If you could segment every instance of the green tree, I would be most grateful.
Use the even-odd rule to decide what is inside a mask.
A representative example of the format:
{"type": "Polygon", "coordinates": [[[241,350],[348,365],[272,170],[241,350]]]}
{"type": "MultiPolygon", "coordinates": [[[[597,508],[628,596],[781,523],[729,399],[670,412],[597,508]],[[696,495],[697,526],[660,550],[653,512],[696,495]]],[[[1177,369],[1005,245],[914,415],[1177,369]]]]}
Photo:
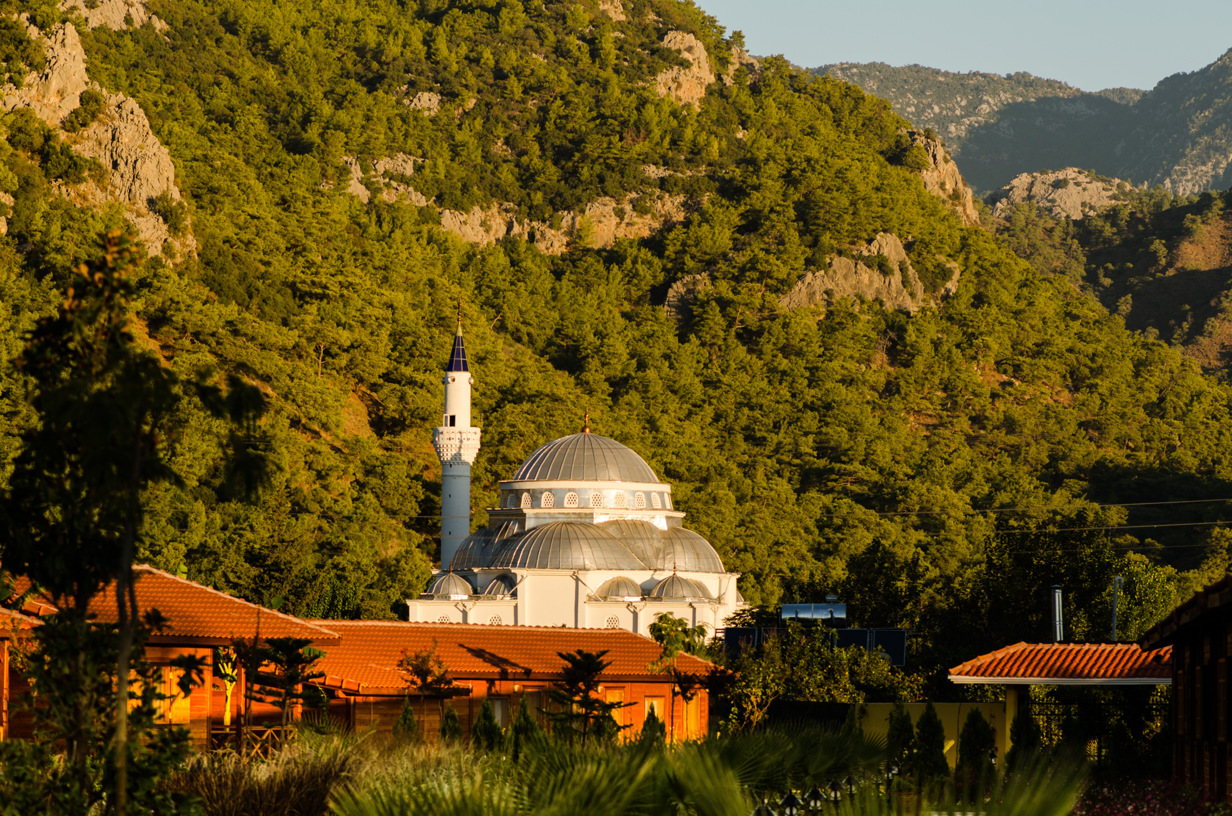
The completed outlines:
{"type": "Polygon", "coordinates": [[[887,738],[886,742],[888,762],[898,764],[901,768],[905,766],[913,751],[915,739],[914,727],[911,716],[902,704],[897,704],[891,712],[888,719],[887,738]]]}
{"type": "Polygon", "coordinates": [[[549,715],[554,725],[554,735],[579,739],[584,747],[590,737],[605,739],[613,736],[626,726],[617,725],[613,717],[614,711],[629,704],[602,700],[598,690],[602,682],[602,674],[612,663],[604,658],[608,651],[590,652],[580,649],[573,652],[558,652],[558,656],[563,660],[562,679],[555,688],[548,689],[549,699],[559,707],[549,715]]]}
{"type": "Polygon", "coordinates": [[[930,700],[917,720],[916,729],[915,751],[909,769],[921,790],[935,791],[944,785],[946,779],[949,775],[949,768],[945,756],[945,736],[944,727],[931,701],[930,700]]]}
{"type": "Polygon", "coordinates": [[[958,747],[958,756],[955,771],[955,789],[960,800],[974,804],[982,801],[995,776],[994,754],[995,750],[995,737],[992,727],[978,708],[971,708],[961,730],[958,747]]]}
{"type": "Polygon", "coordinates": [[[418,725],[414,712],[409,694],[404,697],[402,709],[392,728],[393,734],[397,738],[413,741],[418,741],[420,737],[418,725]]]}
{"type": "Polygon", "coordinates": [[[525,693],[520,699],[517,713],[508,730],[507,737],[511,757],[515,762],[530,756],[537,755],[543,751],[547,744],[547,738],[538,722],[532,714],[525,693]]]}
{"type": "Polygon", "coordinates": [[[462,730],[460,721],[457,713],[451,703],[445,703],[441,719],[439,731],[441,742],[443,744],[452,743],[462,738],[462,730]]]}
{"type": "Polygon", "coordinates": [[[1021,700],[1010,727],[1010,738],[1011,746],[1005,758],[1007,771],[1014,772],[1040,757],[1043,747],[1041,734],[1027,700],[1021,700]]]}
{"type": "Polygon", "coordinates": [[[475,749],[491,752],[500,748],[504,739],[504,734],[498,722],[490,699],[485,698],[482,704],[478,715],[472,727],[471,738],[471,744],[475,749]]]}

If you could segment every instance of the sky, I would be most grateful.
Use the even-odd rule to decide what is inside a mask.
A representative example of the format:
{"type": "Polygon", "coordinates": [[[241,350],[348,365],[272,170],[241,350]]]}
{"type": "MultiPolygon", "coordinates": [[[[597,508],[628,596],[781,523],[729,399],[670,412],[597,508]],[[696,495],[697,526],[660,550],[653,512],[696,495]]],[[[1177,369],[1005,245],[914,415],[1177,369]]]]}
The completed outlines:
{"type": "Polygon", "coordinates": [[[883,62],[896,66],[915,64],[956,72],[977,71],[1002,74],[1024,71],[1040,77],[1059,80],[1089,92],[1117,86],[1150,90],[1159,80],[1179,72],[1191,72],[1215,61],[1232,46],[1232,0],[943,0],[694,0],[696,5],[717,19],[729,31],[743,31],[747,49],[755,55],[781,54],[798,66],[809,68],[836,62],[883,62]]]}

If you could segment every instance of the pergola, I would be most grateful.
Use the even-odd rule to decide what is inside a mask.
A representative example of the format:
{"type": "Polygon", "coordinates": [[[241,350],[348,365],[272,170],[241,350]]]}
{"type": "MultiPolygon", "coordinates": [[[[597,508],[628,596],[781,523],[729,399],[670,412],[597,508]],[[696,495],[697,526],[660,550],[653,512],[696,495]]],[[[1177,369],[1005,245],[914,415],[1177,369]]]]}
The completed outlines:
{"type": "MultiPolygon", "coordinates": [[[[950,669],[949,679],[956,684],[1000,685],[1005,687],[1005,723],[1011,723],[1016,715],[1022,697],[1031,685],[1084,686],[1124,686],[1167,685],[1171,683],[1171,647],[1145,650],[1135,643],[1031,643],[1021,642],[973,659],[950,669]]],[[[1002,757],[1012,747],[1007,726],[997,737],[997,750],[1002,757]]]]}

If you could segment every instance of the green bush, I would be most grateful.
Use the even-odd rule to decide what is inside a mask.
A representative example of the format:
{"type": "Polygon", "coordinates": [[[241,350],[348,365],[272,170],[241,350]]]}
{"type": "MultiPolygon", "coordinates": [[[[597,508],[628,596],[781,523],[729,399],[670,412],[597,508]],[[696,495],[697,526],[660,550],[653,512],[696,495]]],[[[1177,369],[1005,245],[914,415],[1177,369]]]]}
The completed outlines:
{"type": "Polygon", "coordinates": [[[105,95],[95,88],[88,88],[80,94],[79,106],[66,117],[61,126],[67,132],[74,133],[84,129],[94,122],[105,107],[105,95]]]}

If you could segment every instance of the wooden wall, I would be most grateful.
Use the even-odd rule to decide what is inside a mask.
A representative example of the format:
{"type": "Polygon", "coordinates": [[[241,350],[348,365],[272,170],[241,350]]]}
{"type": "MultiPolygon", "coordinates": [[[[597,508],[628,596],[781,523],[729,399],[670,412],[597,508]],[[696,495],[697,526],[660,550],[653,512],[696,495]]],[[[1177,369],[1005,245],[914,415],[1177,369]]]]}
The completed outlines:
{"type": "Polygon", "coordinates": [[[1225,614],[1207,614],[1205,619],[1181,630],[1173,647],[1173,773],[1176,778],[1203,789],[1215,800],[1229,799],[1228,781],[1230,768],[1228,722],[1229,695],[1232,691],[1228,682],[1228,658],[1232,648],[1232,618],[1225,614]]]}

